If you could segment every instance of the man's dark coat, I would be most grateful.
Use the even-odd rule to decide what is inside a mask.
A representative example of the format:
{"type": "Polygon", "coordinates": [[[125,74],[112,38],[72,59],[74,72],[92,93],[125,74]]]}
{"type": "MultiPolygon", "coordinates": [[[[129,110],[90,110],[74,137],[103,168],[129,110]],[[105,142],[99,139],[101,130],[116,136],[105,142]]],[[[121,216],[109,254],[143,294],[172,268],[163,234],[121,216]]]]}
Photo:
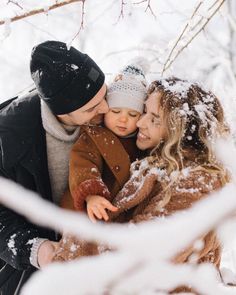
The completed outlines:
{"type": "MultiPolygon", "coordinates": [[[[43,198],[52,202],[50,183],[47,164],[46,141],[45,132],[42,125],[41,115],[40,100],[36,92],[32,92],[22,97],[17,97],[5,102],[0,105],[0,176],[10,179],[31,190],[35,191],[43,198]]],[[[26,219],[18,214],[0,205],[0,285],[1,295],[14,295],[18,294],[23,284],[36,269],[31,265],[29,260],[32,240],[37,237],[55,240],[55,233],[51,230],[39,227],[31,223],[26,219]],[[14,249],[8,246],[12,240],[14,244],[14,249]]]]}

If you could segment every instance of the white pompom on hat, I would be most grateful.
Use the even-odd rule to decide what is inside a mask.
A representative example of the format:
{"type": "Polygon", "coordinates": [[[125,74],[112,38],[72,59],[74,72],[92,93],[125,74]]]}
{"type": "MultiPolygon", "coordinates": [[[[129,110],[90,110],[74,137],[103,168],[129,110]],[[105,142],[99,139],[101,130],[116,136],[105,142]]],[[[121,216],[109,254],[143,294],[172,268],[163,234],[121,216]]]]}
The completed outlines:
{"type": "Polygon", "coordinates": [[[145,75],[149,69],[149,64],[148,60],[142,57],[138,57],[131,60],[120,72],[116,77],[114,81],[108,86],[107,97],[107,102],[110,108],[127,108],[132,109],[141,113],[143,113],[144,104],[147,94],[147,83],[145,75]]]}

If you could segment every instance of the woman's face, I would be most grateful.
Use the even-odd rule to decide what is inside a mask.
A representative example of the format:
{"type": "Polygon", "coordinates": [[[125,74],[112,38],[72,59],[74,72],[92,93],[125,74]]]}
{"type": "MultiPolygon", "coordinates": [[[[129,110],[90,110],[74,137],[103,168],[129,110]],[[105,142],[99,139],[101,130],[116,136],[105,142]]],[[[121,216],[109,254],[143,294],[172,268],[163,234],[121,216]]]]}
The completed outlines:
{"type": "Polygon", "coordinates": [[[138,132],[136,144],[137,144],[138,148],[142,150],[151,149],[157,146],[161,141],[166,139],[167,133],[167,129],[164,123],[163,116],[163,111],[160,105],[161,92],[154,92],[150,94],[145,104],[145,111],[137,123],[137,127],[139,128],[139,132],[138,132]]]}

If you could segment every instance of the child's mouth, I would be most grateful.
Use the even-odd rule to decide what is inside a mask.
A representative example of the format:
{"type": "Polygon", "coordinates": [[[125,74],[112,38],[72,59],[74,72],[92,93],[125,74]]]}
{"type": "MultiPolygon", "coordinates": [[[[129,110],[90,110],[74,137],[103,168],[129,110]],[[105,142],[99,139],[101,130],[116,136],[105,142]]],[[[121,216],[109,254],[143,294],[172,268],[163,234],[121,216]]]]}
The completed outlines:
{"type": "Polygon", "coordinates": [[[117,126],[117,129],[122,132],[126,131],[127,128],[125,127],[117,126]]]}

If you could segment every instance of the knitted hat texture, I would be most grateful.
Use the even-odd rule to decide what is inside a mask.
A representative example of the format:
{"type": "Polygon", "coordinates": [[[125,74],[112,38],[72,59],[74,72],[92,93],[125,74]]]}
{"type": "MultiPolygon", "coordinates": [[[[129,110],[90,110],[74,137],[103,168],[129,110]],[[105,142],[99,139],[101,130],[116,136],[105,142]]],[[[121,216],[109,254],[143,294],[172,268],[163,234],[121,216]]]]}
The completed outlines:
{"type": "Polygon", "coordinates": [[[149,64],[147,60],[143,58],[139,57],[132,60],[126,65],[116,77],[114,81],[108,86],[107,97],[107,102],[110,108],[129,108],[137,111],[141,113],[143,112],[143,108],[147,93],[147,83],[145,75],[149,68],[149,64]]]}
{"type": "Polygon", "coordinates": [[[31,75],[40,96],[47,104],[53,113],[57,115],[70,113],[80,108],[90,101],[98,92],[104,84],[105,77],[103,73],[96,63],[87,55],[72,47],[68,49],[65,43],[57,41],[47,41],[34,47],[32,51],[30,65],[31,75]]]}

